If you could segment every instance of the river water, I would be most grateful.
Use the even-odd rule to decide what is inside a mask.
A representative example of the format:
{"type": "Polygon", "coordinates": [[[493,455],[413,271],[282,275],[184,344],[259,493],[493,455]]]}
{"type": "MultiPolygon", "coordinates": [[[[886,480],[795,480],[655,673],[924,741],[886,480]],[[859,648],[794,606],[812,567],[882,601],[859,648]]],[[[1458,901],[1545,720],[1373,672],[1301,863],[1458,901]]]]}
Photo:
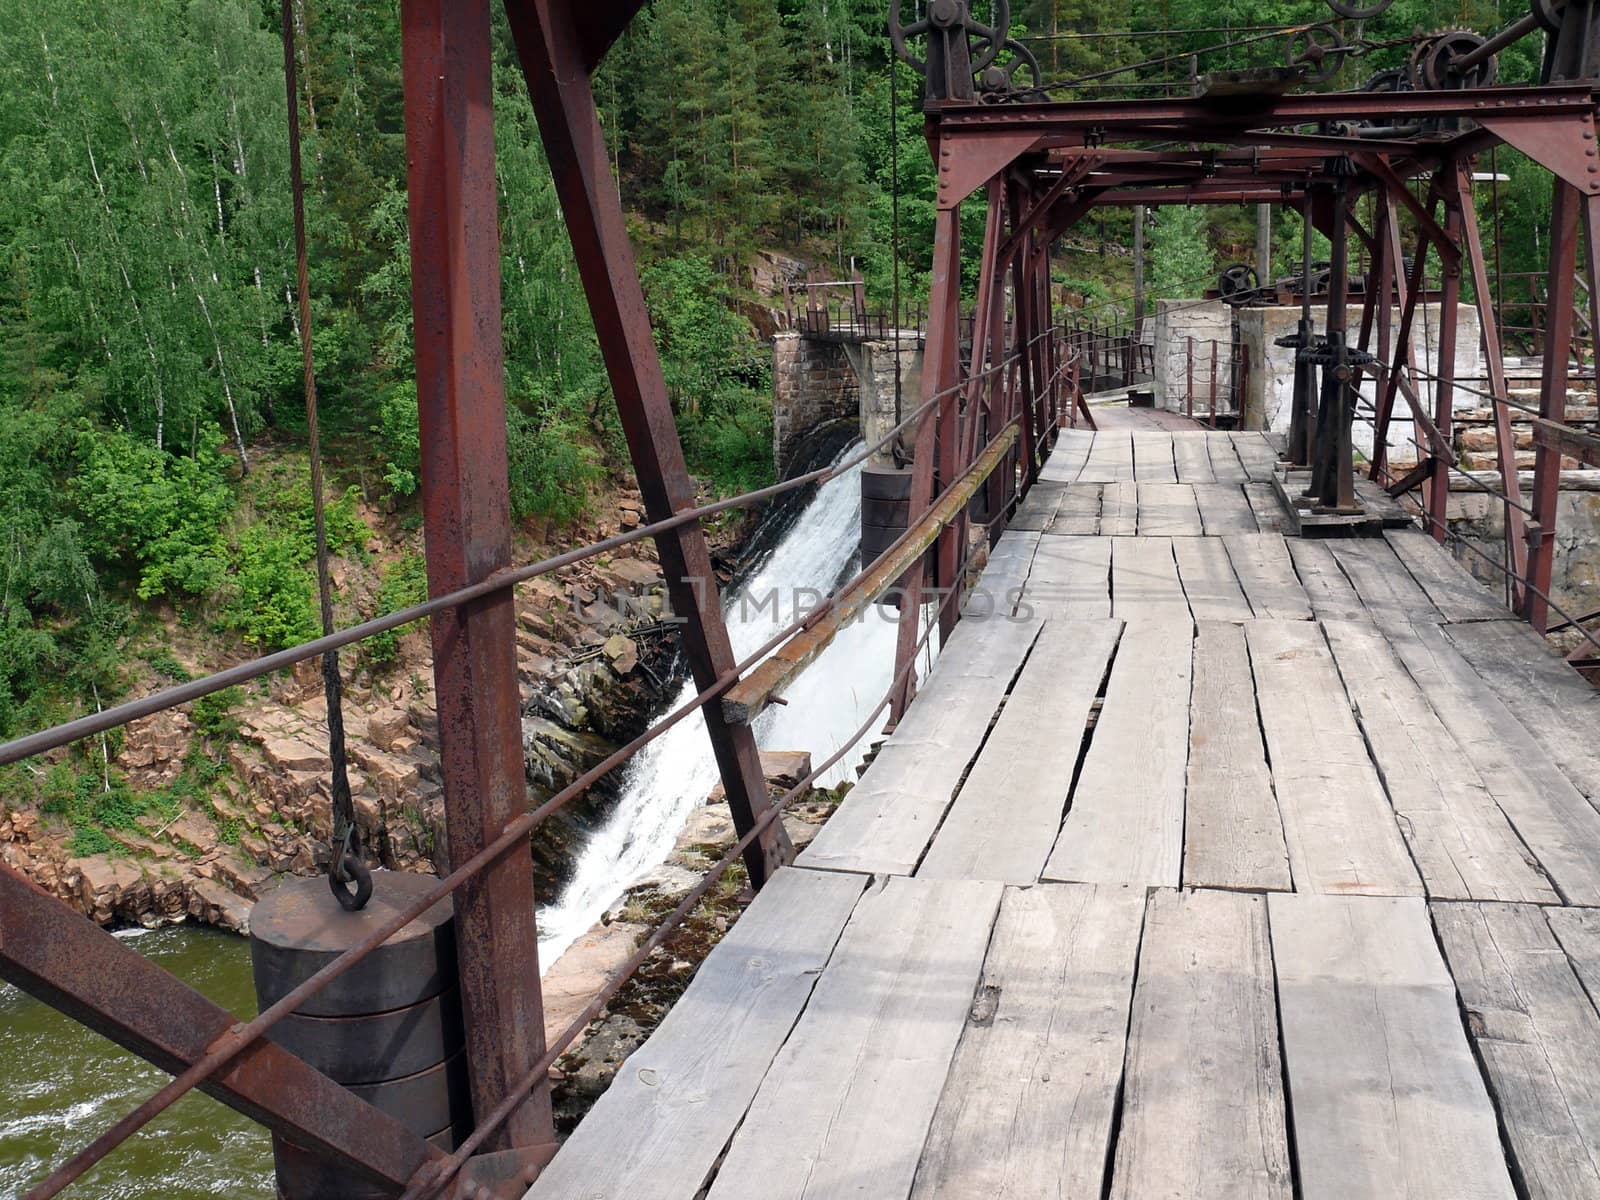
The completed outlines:
{"type": "MultiPolygon", "coordinates": [[[[30,1185],[166,1083],[170,1076],[13,987],[0,983],[0,1197],[20,1197],[30,1185]]],[[[269,1137],[260,1126],[196,1091],[184,1097],[69,1189],[67,1195],[85,1200],[198,1200],[203,1197],[225,1197],[229,1200],[270,1200],[274,1193],[269,1137]]],[[[233,935],[195,926],[174,926],[152,931],[127,931],[127,943],[241,1018],[256,1014],[246,940],[233,935]]]]}
{"type": "MultiPolygon", "coordinates": [[[[0,1198],[14,1197],[161,1086],[168,1076],[9,985],[0,984],[0,1198]]],[[[547,965],[590,927],[629,885],[665,859],[690,813],[718,781],[702,718],[685,719],[645,748],[628,767],[617,805],[583,846],[571,881],[560,897],[540,910],[541,961],[547,965]]],[[[260,1127],[203,1094],[190,1093],[101,1164],[69,1193],[90,1200],[189,1200],[200,1197],[269,1200],[273,1195],[269,1138],[260,1127]]],[[[723,601],[735,656],[746,656],[852,573],[857,564],[860,511],[859,468],[824,484],[723,601]]],[[[772,707],[756,721],[757,740],[763,749],[808,750],[819,763],[856,731],[887,688],[893,672],[895,624],[875,610],[843,631],[785,695],[788,705],[772,707]]],[[[247,942],[240,938],[191,925],[125,932],[129,944],[240,1017],[255,1015],[247,942]]],[[[852,777],[870,743],[865,738],[820,780],[826,786],[852,777]]],[[[687,682],[667,711],[692,698],[697,689],[687,682]]],[[[836,463],[860,447],[859,441],[838,454],[836,463]]]]}

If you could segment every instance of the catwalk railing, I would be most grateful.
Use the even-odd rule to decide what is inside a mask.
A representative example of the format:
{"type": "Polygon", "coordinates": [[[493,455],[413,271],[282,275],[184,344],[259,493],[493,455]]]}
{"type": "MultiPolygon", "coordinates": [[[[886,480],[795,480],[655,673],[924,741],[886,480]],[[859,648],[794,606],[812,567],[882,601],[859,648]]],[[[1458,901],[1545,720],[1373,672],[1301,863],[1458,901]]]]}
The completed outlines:
{"type": "MultiPolygon", "coordinates": [[[[280,1118],[263,1123],[308,1142],[357,1176],[391,1185],[408,1200],[441,1195],[465,1164],[544,1082],[558,1057],[656,949],[670,938],[719,878],[777,821],[785,808],[873,730],[885,708],[915,685],[914,668],[934,629],[959,619],[967,576],[1029,486],[1017,446],[1021,427],[1034,424],[1036,461],[1072,409],[1076,363],[1072,353],[1059,350],[1060,331],[1050,330],[1033,341],[1047,341],[1056,367],[1032,396],[1023,394],[1016,368],[1030,344],[930,395],[894,429],[845,461],[762,489],[705,504],[594,543],[492,574],[481,581],[334,633],[0,745],[0,764],[21,761],[425,618],[436,618],[579,562],[733,509],[747,508],[848,472],[905,430],[955,417],[969,449],[904,534],[814,610],[796,618],[713,682],[545,801],[511,820],[492,841],[452,869],[432,888],[250,1021],[238,1021],[180,1067],[146,1054],[175,1074],[171,1081],[57,1167],[27,1194],[33,1200],[56,1195],[187,1092],[202,1086],[245,1114],[262,1120],[263,1099],[228,1083],[241,1059],[263,1047],[264,1035],[422,913],[469,885],[512,852],[526,853],[527,838],[539,825],[676,724],[708,705],[723,704],[740,685],[739,719],[746,723],[771,702],[845,622],[891,591],[946,529],[964,530],[973,496],[985,485],[998,494],[980,540],[966,535],[959,569],[926,591],[913,579],[899,603],[920,615],[931,596],[934,620],[924,618],[911,655],[899,655],[892,683],[848,741],[766,808],[723,855],[491,1111],[478,1114],[473,1133],[450,1155],[401,1137],[361,1142],[336,1128],[302,1129],[280,1118]],[[1022,408],[1032,403],[1034,422],[1023,422],[1022,408]]],[[[43,930],[29,915],[45,911],[60,938],[112,938],[77,918],[6,868],[0,868],[0,973],[82,1020],[91,1016],[51,972],[63,969],[29,955],[43,930]]],[[[114,1014],[97,1011],[95,1025],[125,1045],[147,1046],[153,1030],[115,1029],[114,1014]]],[[[341,1116],[380,1126],[388,1119],[349,1093],[341,1116]]],[[[116,943],[116,954],[139,958],[116,943]]]]}

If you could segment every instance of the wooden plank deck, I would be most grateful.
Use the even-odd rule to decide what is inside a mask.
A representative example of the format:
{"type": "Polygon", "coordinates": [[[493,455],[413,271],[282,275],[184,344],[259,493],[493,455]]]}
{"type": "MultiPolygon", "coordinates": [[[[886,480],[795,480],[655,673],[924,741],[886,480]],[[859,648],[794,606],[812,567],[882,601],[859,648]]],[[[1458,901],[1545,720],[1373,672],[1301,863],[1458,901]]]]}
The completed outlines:
{"type": "Polygon", "coordinates": [[[1253,495],[1273,444],[1256,434],[1063,434],[1033,510],[1050,512],[999,540],[980,579],[1002,602],[957,626],[906,716],[811,846],[752,902],[654,1035],[629,1059],[528,1196],[671,1200],[733,1197],[1030,1200],[1039,1197],[1501,1200],[1600,1196],[1600,697],[1429,540],[1408,530],[1358,543],[1285,540],[1253,495]]]}

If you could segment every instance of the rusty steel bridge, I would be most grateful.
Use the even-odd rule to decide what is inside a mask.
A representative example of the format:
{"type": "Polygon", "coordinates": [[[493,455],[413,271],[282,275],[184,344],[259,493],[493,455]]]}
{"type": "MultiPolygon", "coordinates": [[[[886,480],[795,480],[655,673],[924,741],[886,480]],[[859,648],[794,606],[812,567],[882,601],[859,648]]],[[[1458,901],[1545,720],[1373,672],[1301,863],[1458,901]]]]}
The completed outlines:
{"type": "Polygon", "coordinates": [[[694,503],[590,84],[640,0],[505,0],[647,513],[644,527],[534,563],[514,562],[507,493],[489,0],[403,0],[405,118],[428,602],[0,746],[0,763],[19,761],[427,616],[431,622],[448,845],[443,877],[371,917],[341,952],[246,1021],[224,1011],[7,869],[0,869],[0,974],[171,1073],[171,1083],[54,1166],[28,1196],[54,1197],[190,1089],[206,1090],[320,1165],[332,1195],[574,1198],[813,1197],[1600,1197],[1600,709],[1592,688],[1540,636],[1555,623],[1584,629],[1550,594],[1562,458],[1600,466],[1600,438],[1565,421],[1579,272],[1600,330],[1600,0],[1543,1],[1498,34],[1419,36],[1405,85],[1360,92],[1307,91],[1349,47],[1302,26],[1284,69],[1196,75],[1180,97],[1054,101],[1026,50],[952,0],[890,26],[897,53],[921,66],[938,193],[921,394],[896,431],[914,450],[906,532],[813,612],[740,661],[725,630],[701,521],[838,473],[843,465],[711,505],[694,503]],[[1294,421],[1288,435],[1162,427],[1090,404],[1048,273],[1056,239],[1101,206],[1266,203],[1294,207],[1332,243],[1318,331],[1309,304],[1298,331],[1294,421]],[[666,726],[701,712],[739,838],[568,1029],[546,1038],[528,834],[666,726]],[[530,810],[521,752],[513,596],[520,583],[645,537],[655,541],[699,694],[660,724],[530,810]],[[273,1040],[283,1023],[444,899],[453,902],[471,1130],[442,1144],[357,1096],[273,1040]],[[779,815],[832,761],[772,800],[750,726],[846,623],[892,595],[900,603],[894,678],[856,738],[889,737],[818,838],[796,856],[779,815]],[[1532,486],[1518,475],[1500,333],[1470,186],[1474,161],[1503,144],[1549,170],[1553,198],[1532,486]],[[564,1144],[552,1123],[551,1065],[737,861],[756,895],[671,1012],[564,1144]],[[1454,405],[1466,393],[1493,406],[1505,540],[1494,591],[1447,552],[1454,405]],[[970,326],[960,311],[960,205],[973,197],[988,215],[970,326]],[[1479,311],[1488,379],[1476,390],[1453,374],[1464,279],[1479,311]],[[1495,86],[1492,55],[1522,36],[1545,39],[1539,84],[1495,86]],[[1436,362],[1418,362],[1411,337],[1433,262],[1441,301],[1436,362]],[[1390,469],[1386,430],[1402,420],[1415,429],[1419,462],[1390,469]],[[1370,460],[1353,452],[1356,421],[1376,427],[1370,460]],[[936,637],[940,653],[919,683],[917,659],[936,637]],[[1368,269],[1352,291],[1351,242],[1368,269]]]}

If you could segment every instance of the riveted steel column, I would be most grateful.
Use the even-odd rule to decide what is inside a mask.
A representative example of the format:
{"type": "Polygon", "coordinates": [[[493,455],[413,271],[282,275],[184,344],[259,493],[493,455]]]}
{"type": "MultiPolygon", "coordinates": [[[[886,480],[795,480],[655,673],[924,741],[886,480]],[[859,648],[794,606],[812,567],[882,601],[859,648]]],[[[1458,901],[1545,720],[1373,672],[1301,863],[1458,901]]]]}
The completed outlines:
{"type": "MultiPolygon", "coordinates": [[[[430,591],[436,595],[480,580],[511,563],[489,0],[403,0],[402,13],[405,119],[423,508],[430,591]]],[[[431,625],[449,861],[461,863],[499,835],[507,823],[527,808],[512,595],[510,587],[434,618],[431,625]]],[[[545,1052],[531,857],[509,853],[459,890],[456,897],[460,972],[474,1108],[480,1114],[490,1111],[545,1052]]],[[[553,1139],[548,1083],[541,1082],[485,1148],[502,1150],[553,1139]]]]}
{"type": "MultiPolygon", "coordinates": [[[[662,521],[695,503],[598,116],[574,10],[567,0],[507,0],[506,9],[572,243],[649,521],[662,521]]],[[[737,663],[721,613],[719,594],[703,530],[694,522],[657,537],[656,544],[674,613],[681,621],[683,643],[697,687],[704,691],[737,663]]],[[[702,711],[737,830],[744,836],[768,806],[767,789],[752,729],[726,720],[719,704],[710,703],[702,711]]],[[[781,822],[772,822],[743,856],[752,882],[758,888],[793,852],[781,822]]]]}
{"type": "MultiPolygon", "coordinates": [[[[1540,409],[1543,418],[1560,423],[1565,417],[1568,364],[1573,332],[1579,211],[1582,201],[1576,189],[1558,178],[1554,181],[1551,218],[1551,244],[1547,282],[1546,333],[1543,354],[1540,409]]],[[[1536,442],[1533,496],[1534,519],[1529,525],[1528,585],[1523,600],[1523,613],[1536,630],[1543,632],[1548,623],[1548,595],[1553,577],[1553,555],[1560,480],[1560,451],[1546,442],[1536,442]]]]}

